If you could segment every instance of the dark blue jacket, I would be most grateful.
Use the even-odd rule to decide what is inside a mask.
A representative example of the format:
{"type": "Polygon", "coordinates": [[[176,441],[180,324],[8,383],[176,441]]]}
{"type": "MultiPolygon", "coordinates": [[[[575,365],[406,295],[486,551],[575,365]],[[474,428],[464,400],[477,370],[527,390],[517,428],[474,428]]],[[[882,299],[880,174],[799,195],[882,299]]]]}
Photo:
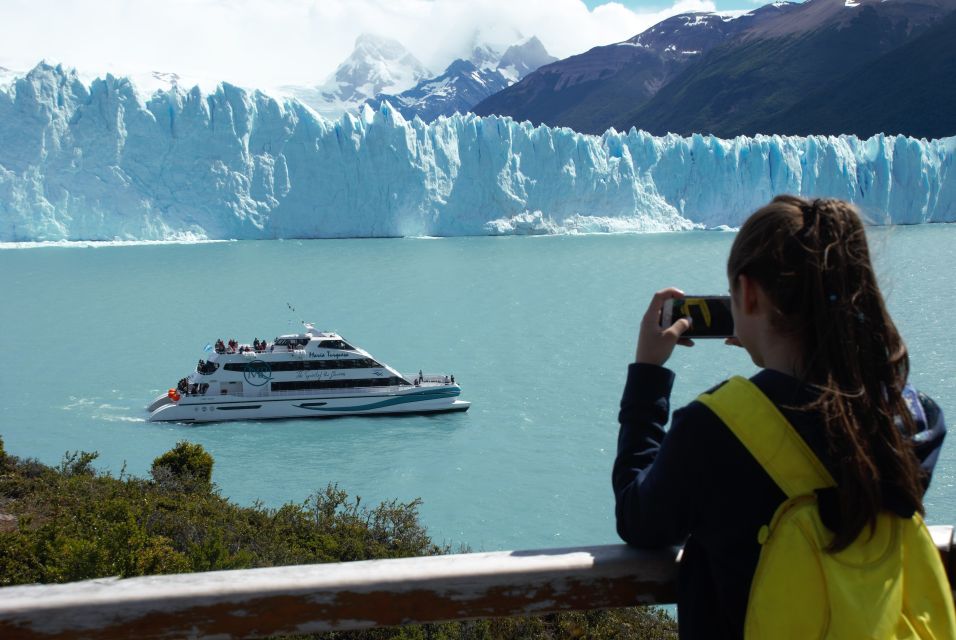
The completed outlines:
{"type": "MultiPolygon", "coordinates": [[[[665,432],[674,374],[666,368],[643,364],[631,364],[619,414],[620,430],[612,480],[615,494],[617,531],[626,543],[644,548],[685,544],[679,572],[678,599],[679,632],[682,640],[743,637],[743,626],[750,586],[760,551],[756,532],[767,523],[786,496],[734,435],[708,408],[696,401],[674,412],[671,427],[665,432]]],[[[818,414],[792,409],[813,400],[813,391],[786,374],[765,369],[750,379],[776,404],[839,483],[840,473],[828,455],[822,422],[818,414]]],[[[946,431],[940,408],[923,395],[914,413],[920,430],[914,440],[927,486],[946,431]]],[[[907,517],[890,488],[885,488],[884,506],[907,517]]],[[[823,501],[821,496],[821,516],[826,523],[823,501]]]]}

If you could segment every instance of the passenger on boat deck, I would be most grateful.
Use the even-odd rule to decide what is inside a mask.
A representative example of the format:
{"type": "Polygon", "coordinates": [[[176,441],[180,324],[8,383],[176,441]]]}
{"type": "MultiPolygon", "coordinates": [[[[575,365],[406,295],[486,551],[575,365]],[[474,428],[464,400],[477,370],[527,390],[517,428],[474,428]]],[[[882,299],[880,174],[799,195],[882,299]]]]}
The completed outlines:
{"type": "Polygon", "coordinates": [[[455,379],[453,373],[450,378],[451,384],[455,384],[455,379]]]}

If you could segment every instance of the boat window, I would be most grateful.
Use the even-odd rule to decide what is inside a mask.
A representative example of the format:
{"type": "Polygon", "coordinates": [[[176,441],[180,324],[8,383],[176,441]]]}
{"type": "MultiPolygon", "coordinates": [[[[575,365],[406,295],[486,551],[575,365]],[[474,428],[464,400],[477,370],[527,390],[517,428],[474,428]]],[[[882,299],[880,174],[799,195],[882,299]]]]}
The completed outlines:
{"type": "Polygon", "coordinates": [[[382,378],[319,380],[276,382],[271,383],[271,391],[288,391],[332,389],[359,388],[408,385],[401,377],[391,376],[382,378]]]}
{"type": "Polygon", "coordinates": [[[335,349],[355,351],[354,347],[342,340],[324,340],[319,343],[319,347],[326,348],[335,349]]]}
{"type": "Polygon", "coordinates": [[[274,345],[281,346],[304,347],[309,343],[310,339],[308,338],[286,337],[277,337],[274,341],[274,345]]]}
{"type": "MultiPolygon", "coordinates": [[[[321,359],[301,361],[289,361],[267,362],[272,372],[340,369],[383,368],[381,364],[369,358],[340,358],[338,359],[321,359]]],[[[249,363],[228,363],[223,366],[225,371],[245,372],[249,363]]]]}
{"type": "Polygon", "coordinates": [[[219,364],[215,362],[207,361],[200,359],[197,365],[197,372],[203,375],[209,375],[215,372],[219,368],[219,364]]]}

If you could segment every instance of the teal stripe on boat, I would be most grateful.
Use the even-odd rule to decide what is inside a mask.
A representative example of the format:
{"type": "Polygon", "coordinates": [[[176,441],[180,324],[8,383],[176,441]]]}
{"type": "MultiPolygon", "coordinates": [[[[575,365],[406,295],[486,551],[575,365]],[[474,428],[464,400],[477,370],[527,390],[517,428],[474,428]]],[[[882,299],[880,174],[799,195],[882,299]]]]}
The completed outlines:
{"type": "Polygon", "coordinates": [[[444,391],[440,392],[418,393],[394,397],[366,405],[351,406],[345,407],[316,407],[300,406],[303,408],[315,411],[330,412],[358,411],[375,409],[413,402],[419,402],[434,399],[453,397],[457,396],[461,393],[457,391],[444,391]]]}

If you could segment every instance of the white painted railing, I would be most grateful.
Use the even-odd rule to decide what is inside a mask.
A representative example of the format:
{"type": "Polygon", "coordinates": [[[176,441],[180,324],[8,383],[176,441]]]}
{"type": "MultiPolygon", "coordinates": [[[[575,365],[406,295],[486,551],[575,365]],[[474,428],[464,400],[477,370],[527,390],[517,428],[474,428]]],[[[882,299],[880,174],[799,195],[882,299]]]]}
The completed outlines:
{"type": "MultiPolygon", "coordinates": [[[[3,640],[70,638],[245,638],[492,617],[541,614],[558,611],[607,608],[675,602],[678,553],[675,549],[644,551],[620,545],[468,554],[145,577],[120,580],[113,578],[58,585],[35,585],[0,588],[0,636],[3,640]]],[[[953,526],[930,527],[953,583],[953,526]]]]}

